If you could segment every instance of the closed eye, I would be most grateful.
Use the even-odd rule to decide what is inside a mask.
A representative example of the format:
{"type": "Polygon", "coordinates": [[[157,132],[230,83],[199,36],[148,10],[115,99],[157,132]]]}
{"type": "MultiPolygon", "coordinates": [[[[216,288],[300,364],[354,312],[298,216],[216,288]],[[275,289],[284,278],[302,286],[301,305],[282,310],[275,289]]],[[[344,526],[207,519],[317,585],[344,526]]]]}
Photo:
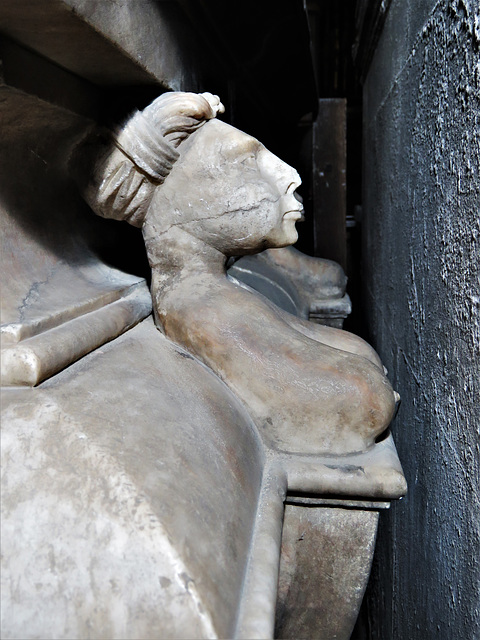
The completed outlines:
{"type": "Polygon", "coordinates": [[[250,154],[240,161],[242,162],[241,163],[244,167],[253,169],[257,169],[257,159],[256,154],[250,154]]]}

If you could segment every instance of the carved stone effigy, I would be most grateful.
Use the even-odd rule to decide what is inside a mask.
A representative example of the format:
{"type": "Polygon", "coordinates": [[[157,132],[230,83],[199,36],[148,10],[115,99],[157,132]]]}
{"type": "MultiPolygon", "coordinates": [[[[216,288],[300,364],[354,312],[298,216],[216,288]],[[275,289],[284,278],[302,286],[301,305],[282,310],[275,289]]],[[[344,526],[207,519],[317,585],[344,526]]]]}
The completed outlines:
{"type": "MultiPolygon", "coordinates": [[[[374,350],[358,337],[332,327],[317,325],[285,311],[226,273],[228,258],[287,247],[297,240],[295,225],[303,211],[295,192],[301,181],[296,171],[269,152],[259,141],[215,118],[223,109],[218,97],[208,94],[166,93],[114,133],[92,132],[72,156],[71,167],[85,199],[97,215],[126,221],[141,228],[152,272],[152,295],[155,327],[149,318],[129,329],[145,315],[146,302],[120,332],[114,325],[107,345],[89,338],[91,346],[41,375],[15,384],[34,384],[47,377],[37,390],[9,389],[4,398],[6,472],[11,477],[2,503],[7,582],[16,588],[2,591],[10,613],[4,625],[5,637],[104,637],[115,638],[208,637],[265,638],[278,637],[349,638],[369,574],[379,510],[405,493],[405,481],[388,428],[398,399],[374,350]]],[[[87,323],[91,306],[81,317],[87,323]]]]}
{"type": "Polygon", "coordinates": [[[282,309],[307,320],[341,329],[344,321],[351,312],[351,301],[346,291],[347,277],[339,264],[331,260],[311,257],[290,246],[285,248],[266,250],[258,254],[244,256],[234,261],[227,273],[264,295],[282,309]]]}
{"type": "MultiPolygon", "coordinates": [[[[96,162],[92,180],[83,188],[87,200],[97,214],[126,221],[141,227],[152,272],[152,292],[155,322],[160,331],[212,369],[246,406],[266,449],[270,470],[264,474],[264,486],[283,477],[283,489],[322,494],[327,487],[335,493],[373,498],[379,486],[367,477],[365,483],[341,481],[344,469],[365,470],[363,462],[379,453],[375,440],[385,432],[392,418],[398,398],[390,386],[378,356],[369,345],[354,335],[327,326],[316,326],[282,310],[225,274],[228,258],[291,245],[297,238],[295,223],[302,217],[302,206],[295,193],[301,181],[296,171],[274,156],[257,140],[215,118],[224,109],[217,97],[210,94],[164,94],[142,112],[134,115],[96,162]],[[313,456],[347,456],[352,457],[321,468],[313,456]],[[324,467],[342,470],[340,476],[332,481],[324,467]]],[[[245,637],[253,637],[258,631],[254,604],[240,615],[238,630],[245,637]]],[[[403,492],[403,479],[396,463],[391,461],[390,479],[398,495],[403,492]]],[[[278,551],[274,545],[260,555],[278,562],[278,551]]],[[[328,290],[328,277],[322,282],[328,290]]]]}
{"type": "Polygon", "coordinates": [[[338,454],[361,452],[374,444],[375,439],[389,426],[395,407],[395,396],[375,351],[357,336],[328,327],[315,326],[280,310],[225,276],[228,257],[288,246],[298,239],[295,223],[301,218],[303,207],[294,194],[301,181],[296,171],[276,157],[254,138],[214,118],[223,108],[217,97],[207,94],[166,93],[141,112],[134,115],[115,139],[115,148],[106,151],[95,168],[95,180],[86,187],[87,200],[99,215],[124,220],[141,227],[152,272],[152,293],[156,326],[169,338],[206,363],[246,404],[268,447],[295,453],[338,454]]]}

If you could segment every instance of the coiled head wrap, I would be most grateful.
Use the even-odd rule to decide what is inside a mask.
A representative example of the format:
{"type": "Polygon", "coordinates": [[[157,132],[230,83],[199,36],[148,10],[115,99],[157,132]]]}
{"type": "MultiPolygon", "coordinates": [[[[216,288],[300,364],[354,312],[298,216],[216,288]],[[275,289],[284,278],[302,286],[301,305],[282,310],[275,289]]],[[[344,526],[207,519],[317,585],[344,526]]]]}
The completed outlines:
{"type": "Polygon", "coordinates": [[[108,144],[100,158],[95,163],[93,179],[81,189],[85,198],[95,212],[103,217],[125,220],[135,226],[142,227],[155,187],[165,180],[179,156],[177,149],[183,140],[209,120],[216,117],[217,113],[223,113],[224,108],[218,97],[208,93],[199,94],[179,92],[170,92],[162,95],[142,111],[135,112],[122,127],[113,132],[111,136],[114,145],[108,144]]]}

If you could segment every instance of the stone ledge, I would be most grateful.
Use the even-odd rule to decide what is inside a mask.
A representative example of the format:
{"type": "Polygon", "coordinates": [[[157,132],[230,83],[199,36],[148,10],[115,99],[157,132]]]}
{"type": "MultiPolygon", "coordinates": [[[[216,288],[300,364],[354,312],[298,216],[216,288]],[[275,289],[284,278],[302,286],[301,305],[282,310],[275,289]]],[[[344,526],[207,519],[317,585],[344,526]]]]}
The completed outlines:
{"type": "Polygon", "coordinates": [[[1,350],[1,384],[5,386],[34,386],[60,371],[96,348],[120,335],[146,317],[151,311],[151,300],[149,291],[143,282],[133,288],[124,296],[99,308],[88,312],[32,337],[1,350]]]}
{"type": "Polygon", "coordinates": [[[107,2],[92,0],[17,0],[0,6],[0,32],[80,77],[98,85],[109,85],[122,86],[160,83],[165,89],[182,90],[187,86],[191,88],[194,81],[195,69],[193,56],[188,53],[189,45],[186,34],[182,32],[174,6],[147,0],[136,2],[128,0],[111,0],[107,2]]]}

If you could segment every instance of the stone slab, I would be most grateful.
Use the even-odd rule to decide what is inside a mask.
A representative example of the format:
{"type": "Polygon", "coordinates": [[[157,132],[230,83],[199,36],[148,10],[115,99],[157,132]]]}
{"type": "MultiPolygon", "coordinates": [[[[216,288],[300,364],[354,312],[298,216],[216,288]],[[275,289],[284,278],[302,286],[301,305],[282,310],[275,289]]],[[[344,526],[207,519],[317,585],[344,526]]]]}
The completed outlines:
{"type": "Polygon", "coordinates": [[[151,0],[132,2],[128,0],[111,0],[107,2],[92,0],[17,0],[13,3],[5,2],[0,6],[0,32],[54,62],[58,65],[95,84],[122,86],[160,83],[165,89],[180,90],[194,85],[195,62],[191,54],[185,26],[179,23],[177,6],[173,3],[155,2],[151,0]]]}
{"type": "Polygon", "coordinates": [[[2,452],[3,458],[2,535],[4,555],[2,599],[3,638],[83,637],[87,638],[232,637],[255,517],[264,457],[250,418],[223,383],[191,356],[162,337],[149,319],[34,389],[2,390],[2,452]]]}
{"type": "Polygon", "coordinates": [[[275,638],[314,638],[318,640],[349,640],[353,629],[368,579],[376,537],[379,511],[286,505],[282,538],[282,552],[280,565],[275,638]]]}

